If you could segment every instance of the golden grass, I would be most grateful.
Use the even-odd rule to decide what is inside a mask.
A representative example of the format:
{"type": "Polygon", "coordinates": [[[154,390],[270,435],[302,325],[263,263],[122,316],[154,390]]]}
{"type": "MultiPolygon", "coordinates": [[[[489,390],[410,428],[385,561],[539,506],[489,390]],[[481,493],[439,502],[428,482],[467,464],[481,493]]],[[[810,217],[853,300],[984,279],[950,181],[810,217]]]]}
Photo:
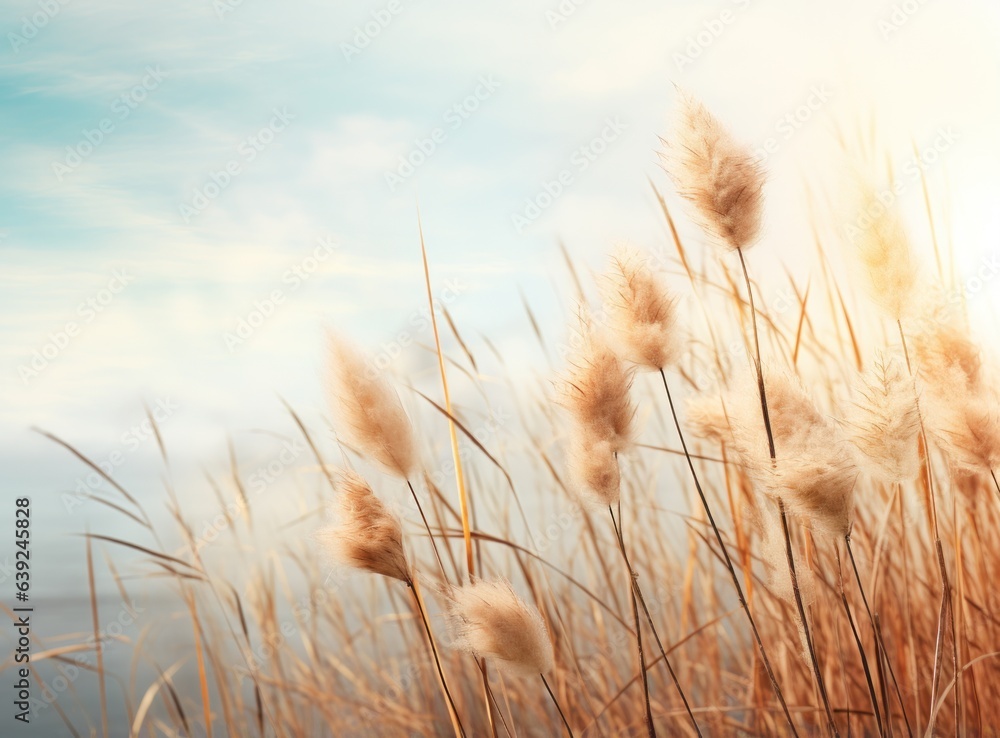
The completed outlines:
{"type": "MultiPolygon", "coordinates": [[[[153,519],[129,492],[66,442],[52,437],[108,481],[120,499],[98,499],[144,529],[138,542],[92,533],[86,543],[94,632],[99,630],[91,546],[123,547],[144,557],[144,575],[168,584],[177,596],[178,612],[151,615],[190,619],[191,653],[163,654],[138,637],[130,642],[135,662],[156,663],[156,679],[124,678],[120,703],[128,724],[107,726],[106,667],[96,647],[102,734],[246,736],[553,735],[771,735],[993,735],[1000,724],[1000,607],[994,584],[1000,574],[1000,505],[994,469],[958,467],[937,438],[940,400],[923,378],[918,433],[903,399],[859,413],[856,406],[869,400],[890,364],[901,387],[919,373],[907,346],[934,327],[902,318],[893,301],[888,318],[853,302],[854,285],[840,282],[817,233],[815,248],[821,272],[803,286],[788,281],[795,302],[782,311],[770,307],[741,250],[697,258],[680,238],[665,196],[652,186],[670,240],[655,252],[673,288],[690,293],[695,308],[677,322],[684,346],[666,370],[637,374],[631,390],[640,429],[635,446],[611,457],[620,470],[621,506],[611,514],[586,505],[566,466],[567,420],[553,400],[550,372],[529,381],[508,376],[503,357],[488,340],[466,341],[450,315],[445,316],[459,350],[446,354],[435,317],[433,347],[443,394],[399,385],[420,439],[422,459],[453,456],[449,474],[424,466],[408,501],[396,479],[369,479],[380,496],[400,501],[414,581],[356,575],[325,565],[310,537],[337,488],[326,454],[346,453],[289,406],[290,424],[312,453],[311,479],[287,505],[306,512],[282,528],[266,518],[254,518],[235,455],[230,479],[216,486],[220,507],[237,502],[219,538],[204,546],[173,495],[169,524],[153,519]],[[770,450],[758,464],[722,431],[699,439],[683,407],[763,383],[764,368],[789,373],[810,393],[826,443],[836,444],[836,430],[863,423],[864,440],[840,450],[879,448],[882,474],[860,456],[850,504],[850,533],[833,535],[809,515],[785,515],[785,499],[805,483],[765,496],[760,478],[782,472],[784,427],[741,442],[770,450]],[[543,683],[507,674],[449,644],[443,589],[469,583],[472,576],[504,579],[543,619],[555,662],[543,683]],[[510,410],[512,419],[484,433],[474,430],[497,403],[510,410]],[[263,560],[245,555],[255,540],[279,541],[263,560]],[[909,434],[895,445],[878,437],[900,426],[909,434]],[[640,650],[650,634],[662,648],[640,650]]],[[[576,347],[552,344],[526,302],[526,324],[561,370],[576,347]]],[[[59,709],[71,733],[98,732],[89,714],[59,709]]],[[[582,301],[590,294],[564,248],[574,290],[582,301]]],[[[996,417],[977,416],[974,432],[1000,434],[996,417]]],[[[71,663],[72,649],[51,648],[35,658],[71,663]]],[[[750,266],[777,274],[763,246],[750,266]]],[[[767,399],[750,390],[752,406],[767,415],[767,399]]],[[[430,294],[431,279],[421,232],[424,277],[430,294]]],[[[823,487],[814,485],[807,491],[822,503],[823,487]]],[[[768,420],[785,423],[778,407],[768,420]]]]}

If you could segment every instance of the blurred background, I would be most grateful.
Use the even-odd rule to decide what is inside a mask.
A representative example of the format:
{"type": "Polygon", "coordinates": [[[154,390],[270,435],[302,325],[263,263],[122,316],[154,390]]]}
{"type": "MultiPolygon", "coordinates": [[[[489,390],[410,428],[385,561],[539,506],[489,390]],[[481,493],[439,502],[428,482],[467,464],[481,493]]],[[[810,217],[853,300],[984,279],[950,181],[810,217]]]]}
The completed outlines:
{"type": "MultiPolygon", "coordinates": [[[[70,452],[30,429],[42,428],[76,446],[145,503],[151,518],[167,517],[165,481],[175,488],[200,528],[215,505],[203,479],[230,468],[229,442],[246,476],[260,473],[261,504],[282,510],[281,485],[310,459],[286,448],[292,433],[283,397],[316,429],[324,429],[323,334],[328,327],[346,333],[371,352],[378,366],[412,384],[438,387],[417,230],[421,217],[436,298],[467,337],[488,336],[514,377],[548,370],[522,303],[528,302],[547,337],[560,341],[573,304],[561,243],[580,267],[597,269],[617,241],[658,249],[669,239],[650,182],[678,203],[656,157],[679,87],[696,95],[764,160],[770,174],[766,234],[748,257],[763,287],[767,305],[782,299],[766,282],[788,270],[801,285],[815,267],[811,212],[838,203],[851,149],[864,148],[898,179],[895,200],[905,210],[918,250],[931,254],[923,185],[935,203],[935,235],[954,250],[955,279],[981,325],[995,325],[1000,224],[1000,7],[988,0],[812,3],[772,0],[607,3],[591,0],[481,4],[400,0],[338,4],[252,0],[192,0],[155,4],[8,0],[4,5],[0,59],[0,151],[6,175],[0,180],[0,464],[5,500],[26,494],[33,499],[33,590],[41,635],[86,630],[88,592],[82,566],[83,531],[139,538],[135,525],[87,497],[109,492],[70,452]],[[147,414],[157,419],[172,466],[167,476],[147,414]]],[[[840,270],[851,219],[831,223],[826,247],[840,270]]],[[[11,586],[10,550],[0,552],[2,586],[11,586]]],[[[675,211],[683,236],[695,245],[697,232],[675,211]]],[[[108,576],[98,586],[117,598],[108,576]]]]}

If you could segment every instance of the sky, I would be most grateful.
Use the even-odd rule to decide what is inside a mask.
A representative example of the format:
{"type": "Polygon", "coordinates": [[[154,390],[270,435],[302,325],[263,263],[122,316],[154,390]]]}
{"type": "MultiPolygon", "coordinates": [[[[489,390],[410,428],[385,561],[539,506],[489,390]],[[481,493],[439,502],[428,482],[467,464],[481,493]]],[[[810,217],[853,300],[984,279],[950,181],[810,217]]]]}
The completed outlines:
{"type": "MultiPolygon", "coordinates": [[[[596,269],[613,243],[661,247],[666,237],[649,181],[676,200],[655,155],[681,88],[701,98],[736,135],[760,152],[770,173],[765,236],[749,258],[768,253],[800,276],[810,270],[808,193],[833,200],[846,161],[837,136],[870,130],[906,184],[899,203],[913,223],[917,246],[928,245],[919,180],[923,169],[954,247],[962,280],[996,261],[999,227],[1000,10],[986,0],[814,3],[773,0],[608,3],[592,0],[484,4],[417,0],[349,3],[183,0],[174,3],[7,1],[0,31],[0,151],[5,168],[0,199],[0,454],[11,483],[45,494],[74,486],[80,464],[30,428],[50,430],[99,460],[121,450],[127,458],[155,457],[143,407],[158,408],[168,444],[193,465],[225,462],[227,441],[288,423],[279,395],[317,422],[323,410],[323,335],[330,328],[351,335],[398,376],[434,376],[430,356],[416,344],[430,342],[419,246],[418,213],[427,245],[436,297],[466,334],[489,336],[519,371],[545,369],[520,303],[524,295],[549,333],[556,336],[571,310],[559,242],[582,264],[596,269]]],[[[989,280],[976,294],[975,311],[990,317],[999,304],[989,280]]]]}

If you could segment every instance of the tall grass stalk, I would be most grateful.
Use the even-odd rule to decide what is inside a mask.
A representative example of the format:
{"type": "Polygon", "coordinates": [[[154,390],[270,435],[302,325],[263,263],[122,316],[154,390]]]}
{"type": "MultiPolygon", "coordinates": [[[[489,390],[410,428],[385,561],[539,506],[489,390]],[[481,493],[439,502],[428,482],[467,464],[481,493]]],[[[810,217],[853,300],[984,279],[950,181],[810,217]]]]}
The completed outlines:
{"type": "MultiPolygon", "coordinates": [[[[806,611],[803,603],[795,565],[793,549],[784,501],[779,498],[778,503],[782,530],[785,540],[785,551],[796,607],[818,687],[826,713],[829,727],[832,734],[839,737],[839,733],[833,713],[822,672],[811,636],[806,611]]],[[[753,291],[742,248],[737,248],[747,291],[753,334],[754,347],[753,360],[755,368],[762,413],[772,465],[776,464],[776,451],[766,394],[760,350],[756,311],[754,306],[753,291]]]]}
{"type": "Polygon", "coordinates": [[[673,422],[690,472],[698,495],[722,555],[724,562],[737,594],[740,605],[749,623],[761,661],[781,708],[790,730],[794,736],[799,735],[776,677],[742,587],[726,545],[722,537],[707,499],[703,490],[683,433],[664,369],[660,368],[659,373],[662,380],[673,422]]]}
{"type": "MultiPolygon", "coordinates": [[[[637,638],[641,639],[641,627],[636,608],[636,602],[641,603],[645,616],[658,647],[673,684],[681,699],[685,710],[697,734],[701,736],[701,730],[692,711],[687,698],[674,669],[668,658],[638,583],[638,577],[630,562],[624,540],[622,522],[620,501],[617,520],[613,510],[610,506],[609,513],[611,517],[620,551],[630,578],[634,615],[636,622],[637,638]]],[[[643,673],[645,679],[645,666],[643,666],[643,673]]],[[[650,713],[650,727],[652,725],[650,713]]],[[[641,641],[639,647],[641,652],[641,641]]]]}

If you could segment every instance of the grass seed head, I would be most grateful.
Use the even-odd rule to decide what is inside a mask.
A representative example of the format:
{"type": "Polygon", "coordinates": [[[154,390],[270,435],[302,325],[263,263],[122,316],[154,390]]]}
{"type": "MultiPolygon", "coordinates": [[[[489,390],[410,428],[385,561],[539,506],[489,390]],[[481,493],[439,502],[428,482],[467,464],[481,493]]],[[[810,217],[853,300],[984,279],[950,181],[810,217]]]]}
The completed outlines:
{"type": "Polygon", "coordinates": [[[758,237],[762,220],[764,176],[762,168],[750,149],[736,141],[713,115],[696,98],[682,92],[676,123],[669,139],[662,139],[661,163],[673,180],[679,193],[691,204],[693,215],[705,232],[726,250],[734,250],[751,246],[758,237]]]}
{"type": "Polygon", "coordinates": [[[323,550],[339,563],[355,568],[408,582],[411,576],[409,563],[404,549],[402,528],[399,520],[373,492],[367,482],[353,471],[341,470],[338,478],[336,507],[338,522],[317,532],[317,538],[323,550]]]}
{"type": "Polygon", "coordinates": [[[880,359],[872,371],[858,378],[855,402],[844,423],[850,441],[857,452],[859,462],[871,476],[884,482],[895,483],[906,481],[915,477],[919,470],[918,445],[917,440],[920,428],[920,418],[913,381],[897,361],[880,359]]]}
{"type": "Polygon", "coordinates": [[[569,368],[558,386],[560,404],[568,410],[575,431],[593,440],[606,442],[614,453],[624,451],[631,445],[634,433],[635,408],[630,395],[632,373],[598,333],[589,316],[582,316],[575,349],[569,360],[569,368]]]}
{"type": "Polygon", "coordinates": [[[554,665],[554,651],[546,626],[538,610],[524,602],[514,591],[509,582],[503,579],[490,581],[480,580],[468,585],[452,589],[449,593],[449,615],[455,634],[455,645],[479,657],[488,659],[506,673],[516,676],[530,676],[550,672],[554,665]]]}
{"type": "Polygon", "coordinates": [[[360,351],[341,338],[331,334],[328,340],[331,396],[335,416],[348,443],[383,467],[387,472],[402,478],[410,478],[418,466],[418,454],[412,426],[395,391],[384,377],[375,370],[360,351]]]}
{"type": "Polygon", "coordinates": [[[677,303],[660,276],[651,270],[645,258],[637,252],[622,248],[615,254],[610,268],[603,276],[601,286],[605,309],[614,342],[622,357],[642,368],[657,370],[670,366],[679,358],[681,345],[678,339],[677,320],[677,303]]]}

